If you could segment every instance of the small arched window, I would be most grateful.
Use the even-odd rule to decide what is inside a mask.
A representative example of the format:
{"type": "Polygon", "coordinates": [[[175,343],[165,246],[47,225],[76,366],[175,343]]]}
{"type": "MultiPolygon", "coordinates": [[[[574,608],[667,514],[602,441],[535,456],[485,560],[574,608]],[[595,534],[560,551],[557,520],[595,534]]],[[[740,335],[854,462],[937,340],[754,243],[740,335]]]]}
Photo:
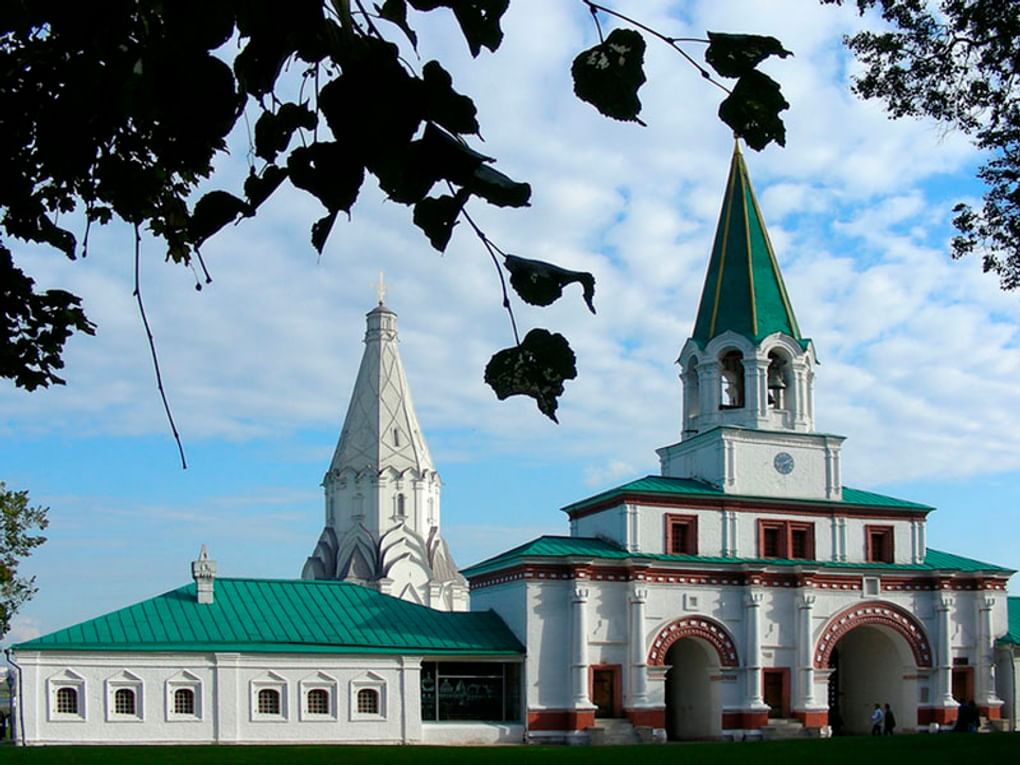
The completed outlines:
{"type": "Polygon", "coordinates": [[[401,443],[400,432],[399,428],[393,428],[393,443],[395,447],[400,447],[401,443]]]}
{"type": "Polygon", "coordinates": [[[406,517],[406,502],[405,495],[401,493],[397,495],[396,502],[396,515],[399,517],[406,517]]]}
{"type": "Polygon", "coordinates": [[[279,690],[273,689],[264,689],[258,690],[257,699],[257,710],[259,714],[276,715],[280,714],[281,707],[279,690]]]}
{"type": "Polygon", "coordinates": [[[133,715],[136,713],[135,696],[135,692],[131,689],[122,688],[117,690],[114,695],[114,713],[119,714],[133,715]]]}
{"type": "Polygon", "coordinates": [[[192,715],[195,713],[195,695],[193,689],[178,689],[174,691],[173,700],[173,710],[175,714],[192,715]]]}
{"type": "Polygon", "coordinates": [[[720,409],[731,409],[742,408],[745,402],[744,389],[744,368],[740,351],[732,350],[722,356],[720,360],[720,409]]]}
{"type": "Polygon", "coordinates": [[[360,689],[357,694],[357,712],[360,714],[379,714],[379,692],[374,689],[360,689]]]}
{"type": "Polygon", "coordinates": [[[56,695],[56,710],[59,713],[72,714],[78,714],[78,694],[77,689],[69,687],[62,687],[57,690],[56,695]]]}
{"type": "Polygon", "coordinates": [[[306,698],[306,712],[313,714],[330,714],[329,692],[324,689],[313,689],[308,691],[306,698]]]}

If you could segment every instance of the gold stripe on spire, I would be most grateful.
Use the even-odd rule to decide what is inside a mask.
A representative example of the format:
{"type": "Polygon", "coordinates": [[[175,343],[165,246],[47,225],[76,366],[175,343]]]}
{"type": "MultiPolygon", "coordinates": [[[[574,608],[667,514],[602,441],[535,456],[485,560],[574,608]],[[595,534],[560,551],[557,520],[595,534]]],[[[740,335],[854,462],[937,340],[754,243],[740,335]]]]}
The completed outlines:
{"type": "Polygon", "coordinates": [[[710,338],[714,336],[720,301],[724,272],[725,261],[728,244],[728,238],[732,209],[732,189],[737,173],[737,157],[739,157],[739,144],[735,142],[734,157],[732,163],[731,171],[724,196],[723,235],[721,243],[721,254],[717,274],[717,278],[708,335],[710,338]]]}
{"type": "Polygon", "coordinates": [[[741,187],[741,197],[744,219],[744,229],[748,274],[748,283],[750,303],[752,335],[756,337],[758,333],[757,310],[754,280],[752,247],[751,242],[748,203],[748,193],[750,189],[750,184],[742,158],[739,158],[741,187]]]}

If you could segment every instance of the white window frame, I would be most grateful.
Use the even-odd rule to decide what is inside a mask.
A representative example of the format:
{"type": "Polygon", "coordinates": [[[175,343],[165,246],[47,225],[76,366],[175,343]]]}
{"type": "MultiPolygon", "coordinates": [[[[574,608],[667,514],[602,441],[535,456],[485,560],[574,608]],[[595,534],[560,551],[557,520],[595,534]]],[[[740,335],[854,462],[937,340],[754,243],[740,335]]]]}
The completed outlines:
{"type": "Polygon", "coordinates": [[[301,680],[299,684],[300,694],[300,707],[299,716],[302,721],[336,721],[338,717],[338,684],[337,679],[320,671],[315,674],[301,680]],[[308,693],[313,690],[325,690],[329,699],[329,713],[313,713],[308,711],[308,693]]]}
{"type": "Polygon", "coordinates": [[[881,597],[881,581],[879,577],[866,576],[862,578],[861,598],[874,598],[881,597]]]}
{"type": "Polygon", "coordinates": [[[286,722],[289,718],[289,701],[287,680],[282,676],[270,671],[259,677],[252,679],[250,683],[250,719],[254,722],[286,722]],[[260,690],[277,690],[280,700],[280,710],[279,714],[263,713],[259,712],[258,705],[258,695],[260,690]]]}
{"type": "Polygon", "coordinates": [[[166,718],[168,722],[189,722],[201,720],[203,707],[202,684],[201,679],[188,671],[183,671],[166,681],[165,688],[165,700],[166,718]],[[194,698],[194,714],[180,713],[175,711],[174,697],[177,690],[191,690],[194,698]]]}
{"type": "Polygon", "coordinates": [[[357,678],[351,680],[349,690],[349,718],[351,722],[364,721],[379,721],[387,719],[387,684],[385,678],[373,672],[369,672],[357,678]],[[358,692],[366,689],[375,690],[378,695],[378,714],[359,713],[357,699],[358,692]]]}
{"type": "Polygon", "coordinates": [[[63,671],[47,679],[48,720],[55,722],[83,722],[87,719],[86,714],[85,678],[77,673],[69,669],[64,669],[63,671]],[[56,694],[60,688],[71,688],[76,691],[77,699],[77,713],[57,712],[56,694]]]}
{"type": "Polygon", "coordinates": [[[142,678],[126,670],[121,671],[105,680],[106,716],[106,722],[140,722],[144,720],[144,686],[142,678]],[[118,690],[130,690],[134,693],[135,701],[135,713],[117,713],[115,705],[115,695],[118,690]]]}

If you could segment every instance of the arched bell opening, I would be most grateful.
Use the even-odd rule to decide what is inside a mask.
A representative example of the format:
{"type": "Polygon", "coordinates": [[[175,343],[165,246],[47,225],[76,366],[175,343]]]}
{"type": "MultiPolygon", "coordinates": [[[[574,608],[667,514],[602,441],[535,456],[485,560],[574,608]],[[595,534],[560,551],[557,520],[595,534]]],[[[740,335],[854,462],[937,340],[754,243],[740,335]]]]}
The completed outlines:
{"type": "Polygon", "coordinates": [[[712,677],[719,675],[720,665],[718,651],[706,641],[694,636],[679,639],[667,651],[664,662],[669,667],[665,680],[665,711],[667,735],[670,740],[710,739],[721,737],[722,716],[721,695],[718,682],[713,682],[712,677]]]}
{"type": "Polygon", "coordinates": [[[698,431],[694,421],[701,414],[700,389],[698,370],[698,357],[692,357],[688,360],[681,377],[683,382],[684,404],[684,433],[690,435],[698,431]]]}
{"type": "Polygon", "coordinates": [[[792,362],[789,356],[780,350],[775,349],[768,352],[767,384],[768,406],[770,410],[789,412],[794,411],[794,399],[796,395],[792,362]]]}
{"type": "Polygon", "coordinates": [[[729,350],[720,357],[720,400],[719,408],[723,410],[744,408],[745,404],[745,376],[743,360],[743,354],[737,350],[729,350]]]}

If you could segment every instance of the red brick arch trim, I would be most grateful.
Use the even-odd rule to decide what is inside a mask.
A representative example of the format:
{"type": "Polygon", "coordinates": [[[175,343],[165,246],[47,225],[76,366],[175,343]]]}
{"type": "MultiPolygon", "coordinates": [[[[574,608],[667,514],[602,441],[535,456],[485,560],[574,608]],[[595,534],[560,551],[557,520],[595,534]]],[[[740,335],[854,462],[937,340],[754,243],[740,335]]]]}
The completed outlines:
{"type": "Polygon", "coordinates": [[[691,616],[678,619],[663,627],[654,639],[648,654],[647,664],[651,666],[663,666],[668,649],[679,640],[689,637],[699,638],[707,642],[717,651],[721,667],[738,667],[736,646],[727,629],[721,624],[711,619],[691,616]]]}
{"type": "Polygon", "coordinates": [[[833,616],[826,625],[815,647],[814,656],[814,668],[827,668],[832,652],[841,638],[854,629],[866,625],[875,625],[888,627],[901,635],[907,642],[914,656],[917,667],[932,667],[932,652],[924,628],[914,616],[900,607],[882,601],[871,601],[850,607],[833,616]]]}

